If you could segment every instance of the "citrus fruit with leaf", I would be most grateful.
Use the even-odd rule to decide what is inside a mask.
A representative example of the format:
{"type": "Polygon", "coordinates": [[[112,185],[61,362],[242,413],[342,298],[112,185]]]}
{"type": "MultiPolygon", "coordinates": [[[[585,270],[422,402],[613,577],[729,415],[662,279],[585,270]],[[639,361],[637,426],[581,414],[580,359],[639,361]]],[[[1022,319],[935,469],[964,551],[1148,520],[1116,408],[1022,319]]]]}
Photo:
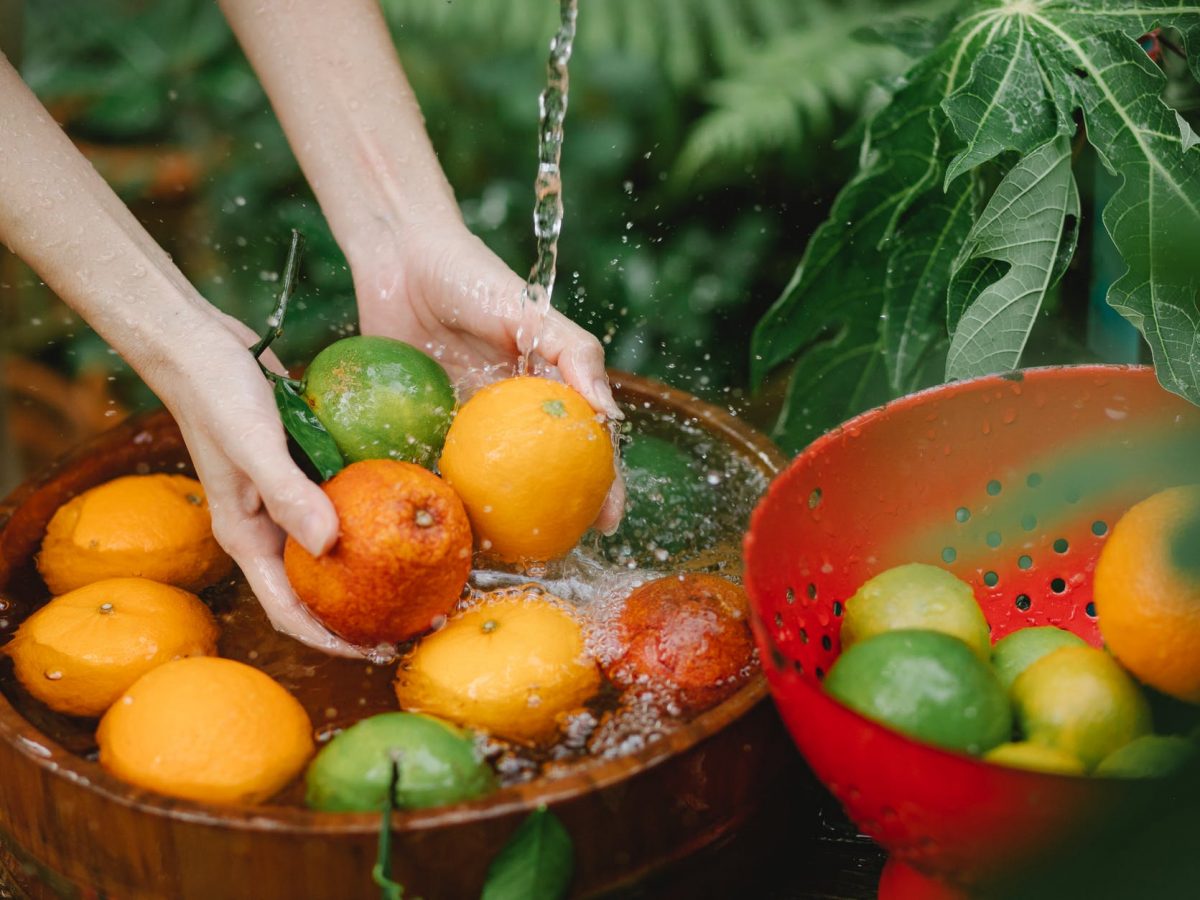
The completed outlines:
{"type": "Polygon", "coordinates": [[[691,454],[668,440],[649,434],[635,434],[620,448],[626,489],[626,503],[623,517],[617,532],[601,541],[608,555],[616,561],[634,557],[641,566],[660,566],[674,554],[701,547],[713,533],[711,510],[705,508],[706,486],[691,454]]]}
{"type": "Polygon", "coordinates": [[[260,670],[236,661],[215,657],[196,657],[169,662],[142,676],[113,704],[101,720],[97,734],[100,763],[116,777],[141,787],[167,795],[214,803],[258,803],[274,795],[300,773],[313,751],[312,725],[303,707],[288,691],[260,670]]]}
{"type": "Polygon", "coordinates": [[[619,687],[662,691],[683,710],[694,712],[711,707],[733,693],[749,675],[754,652],[746,593],[741,587],[720,576],[708,574],[687,574],[654,580],[634,590],[626,600],[617,622],[617,639],[621,650],[604,666],[611,681],[619,687]]]}
{"type": "Polygon", "coordinates": [[[857,642],[839,656],[825,679],[825,688],[830,695],[861,714],[919,740],[949,749],[979,754],[1009,740],[1012,730],[1012,713],[1006,693],[988,664],[981,660],[977,652],[961,640],[938,631],[907,629],[884,632],[857,642]]]}
{"type": "Polygon", "coordinates": [[[337,341],[318,353],[306,370],[303,383],[303,397],[349,462],[371,459],[395,459],[432,467],[439,454],[455,408],[455,394],[448,375],[438,362],[415,347],[401,341],[381,336],[353,336],[337,341]]]}
{"type": "Polygon", "coordinates": [[[393,761],[400,767],[394,802],[398,807],[415,809],[449,804],[480,796],[495,787],[495,779],[471,735],[439,719],[414,713],[396,712],[380,714],[364,719],[335,736],[314,758],[306,772],[306,801],[311,808],[326,811],[377,811],[383,808],[390,780],[393,761]]]}
{"type": "Polygon", "coordinates": [[[1197,753],[1197,745],[1187,738],[1176,735],[1144,735],[1117,749],[1103,759],[1096,767],[1095,774],[1099,776],[1133,778],[1164,777],[1172,774],[1195,760],[1197,753]]]}
{"type": "Polygon", "coordinates": [[[1089,646],[1066,646],[1053,651],[1030,665],[1013,681],[1011,693],[1019,731],[1026,740],[1059,749],[1078,757],[1089,771],[1111,752],[1151,730],[1150,707],[1137,685],[1113,658],[1103,651],[1089,646]]]}
{"type": "Polygon", "coordinates": [[[203,487],[196,479],[174,474],[151,474],[120,477],[88,490],[59,507],[50,521],[37,560],[38,569],[52,593],[60,595],[98,580],[117,577],[142,577],[197,592],[231,573],[232,561],[219,545],[211,532],[211,518],[203,487]]]}
{"type": "Polygon", "coordinates": [[[79,716],[99,716],[133,683],[149,670],[179,657],[215,655],[218,627],[210,611],[195,595],[181,589],[140,578],[116,578],[94,582],[53,599],[25,620],[4,651],[13,660],[15,675],[29,693],[56,711],[79,716]]]}
{"type": "Polygon", "coordinates": [[[988,660],[991,648],[988,625],[969,585],[944,569],[930,565],[915,563],[891,568],[869,579],[846,602],[840,639],[843,649],[884,632],[903,629],[935,630],[959,638],[983,659],[988,660]]]}
{"type": "Polygon", "coordinates": [[[1041,772],[1070,775],[1085,775],[1083,763],[1075,756],[1067,752],[1045,745],[1028,742],[1007,742],[996,747],[984,754],[984,760],[990,763],[1041,772]]]}
{"type": "Polygon", "coordinates": [[[349,465],[323,486],[340,518],[338,542],[323,556],[315,557],[290,537],[285,544],[284,559],[286,572],[300,600],[331,631],[360,646],[403,642],[429,629],[437,619],[448,614],[458,600],[471,569],[472,536],[466,512],[454,491],[442,480],[420,465],[392,460],[367,460],[349,465]]]}
{"type": "Polygon", "coordinates": [[[486,595],[480,603],[451,618],[444,627],[423,639],[397,668],[396,694],[403,709],[434,715],[456,723],[524,743],[535,744],[552,740],[557,734],[561,715],[578,709],[598,691],[602,678],[597,664],[587,651],[583,629],[575,613],[560,599],[530,587],[499,590],[486,595]]]}
{"type": "Polygon", "coordinates": [[[574,547],[597,516],[615,476],[613,449],[609,434],[585,399],[570,387],[544,378],[524,376],[493,383],[478,392],[460,408],[448,432],[439,467],[446,480],[462,497],[481,548],[507,561],[541,561],[561,556],[574,547]]]}
{"type": "Polygon", "coordinates": [[[992,664],[1003,685],[1008,690],[1020,674],[1037,660],[1063,646],[1087,646],[1086,641],[1069,631],[1053,626],[1038,626],[1018,630],[997,641],[992,650],[992,664]]]}
{"type": "Polygon", "coordinates": [[[1094,600],[1101,634],[1110,652],[1139,680],[1167,694],[1194,703],[1200,703],[1200,485],[1167,489],[1133,506],[1120,518],[1100,553],[1094,580],[1094,600]]]}

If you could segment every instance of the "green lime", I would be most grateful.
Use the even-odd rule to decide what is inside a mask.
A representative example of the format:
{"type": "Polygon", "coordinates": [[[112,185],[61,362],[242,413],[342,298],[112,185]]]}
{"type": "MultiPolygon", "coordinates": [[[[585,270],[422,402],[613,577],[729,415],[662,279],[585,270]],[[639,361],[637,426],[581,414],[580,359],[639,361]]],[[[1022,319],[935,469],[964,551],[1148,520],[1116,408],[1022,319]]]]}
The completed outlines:
{"type": "Polygon", "coordinates": [[[616,561],[636,560],[641,566],[652,567],[666,562],[671,556],[690,549],[699,549],[712,535],[712,514],[705,511],[704,497],[706,489],[693,457],[687,451],[668,441],[652,435],[635,434],[622,447],[622,457],[627,499],[623,518],[617,533],[602,540],[609,559],[616,561]]]}
{"type": "Polygon", "coordinates": [[[306,799],[309,806],[322,811],[374,811],[382,809],[390,780],[392,758],[398,761],[400,773],[396,796],[397,807],[414,809],[437,806],[474,798],[490,791],[495,785],[493,772],[480,755],[470,735],[441,720],[421,714],[398,712],[380,714],[364,719],[334,737],[314,758],[306,774],[306,799]]]}
{"type": "Polygon", "coordinates": [[[986,662],[991,650],[988,625],[969,585],[947,571],[936,566],[914,563],[889,569],[870,579],[846,602],[841,638],[843,648],[882,633],[904,629],[934,630],[953,636],[964,642],[986,662]]]}
{"type": "Polygon", "coordinates": [[[1193,760],[1197,752],[1197,746],[1187,738],[1175,735],[1144,735],[1117,749],[1103,759],[1095,769],[1095,774],[1101,776],[1133,778],[1159,777],[1168,776],[1193,760]]]}
{"type": "Polygon", "coordinates": [[[303,396],[313,412],[332,437],[348,462],[390,457],[431,467],[439,456],[454,411],[455,394],[447,373],[437,362],[413,346],[397,340],[374,336],[353,336],[338,341],[322,350],[313,360],[305,374],[303,396]]]}
{"type": "Polygon", "coordinates": [[[1027,627],[1010,634],[996,642],[992,650],[992,663],[999,678],[1006,689],[1011,689],[1013,682],[1026,668],[1052,651],[1064,646],[1086,646],[1086,642],[1071,632],[1054,626],[1027,627]]]}
{"type": "Polygon", "coordinates": [[[990,763],[1048,773],[1075,775],[1085,774],[1082,762],[1073,755],[1048,746],[1026,742],[1010,742],[999,745],[984,755],[984,760],[990,763]]]}
{"type": "Polygon", "coordinates": [[[1027,740],[1056,748],[1077,756],[1089,771],[1114,750],[1151,731],[1150,707],[1137,685],[1115,660],[1104,651],[1088,646],[1066,646],[1052,651],[1031,665],[1014,680],[1011,692],[1019,730],[1027,740]]]}
{"type": "Polygon", "coordinates": [[[935,630],[901,630],[882,633],[859,642],[842,653],[824,681],[827,692],[857,712],[920,740],[949,749],[979,754],[1010,739],[1012,732],[1012,715],[1006,693],[991,669],[965,642],[935,630]]]}

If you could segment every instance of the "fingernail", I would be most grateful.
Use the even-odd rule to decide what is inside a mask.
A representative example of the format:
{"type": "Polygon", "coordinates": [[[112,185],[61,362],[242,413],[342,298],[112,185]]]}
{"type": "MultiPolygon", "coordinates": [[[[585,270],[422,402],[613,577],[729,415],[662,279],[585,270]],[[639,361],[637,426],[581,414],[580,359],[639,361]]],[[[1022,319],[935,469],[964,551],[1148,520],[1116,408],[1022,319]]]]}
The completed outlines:
{"type": "Polygon", "coordinates": [[[613,399],[609,383],[604,379],[596,378],[592,384],[592,393],[594,400],[598,402],[607,416],[614,419],[624,419],[623,414],[613,399]]]}
{"type": "Polygon", "coordinates": [[[300,534],[296,537],[309,553],[315,556],[320,556],[328,549],[336,535],[331,534],[324,517],[315,512],[309,512],[303,519],[300,528],[300,534]]]}

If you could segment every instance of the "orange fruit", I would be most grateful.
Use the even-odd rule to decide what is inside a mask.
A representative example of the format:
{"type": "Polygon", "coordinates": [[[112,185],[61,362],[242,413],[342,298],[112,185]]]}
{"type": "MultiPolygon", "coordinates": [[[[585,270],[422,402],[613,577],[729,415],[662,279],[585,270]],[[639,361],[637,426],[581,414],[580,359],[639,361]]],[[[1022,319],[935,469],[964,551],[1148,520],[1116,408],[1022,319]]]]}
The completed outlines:
{"type": "Polygon", "coordinates": [[[95,582],[55,598],[27,618],[4,651],[12,658],[16,676],[29,693],[58,712],[82,716],[100,716],[131,685],[150,670],[175,658],[216,654],[218,627],[210,611],[197,597],[181,589],[140,578],[117,578],[95,582]]]}
{"type": "Polygon", "coordinates": [[[567,603],[532,586],[490,592],[481,603],[453,617],[443,628],[423,639],[397,670],[396,692],[402,708],[444,718],[459,724],[528,744],[547,743],[556,737],[561,716],[584,705],[600,688],[601,676],[595,660],[588,655],[581,624],[567,603]]]}
{"type": "Polygon", "coordinates": [[[120,477],[82,493],[59,508],[49,523],[37,561],[39,571],[53,594],[61,594],[109,577],[142,577],[197,592],[229,574],[233,562],[218,544],[211,531],[211,519],[203,487],[197,480],[181,475],[153,474],[120,477]]]}
{"type": "Polygon", "coordinates": [[[619,687],[664,691],[683,711],[696,712],[709,708],[733,693],[748,676],[755,647],[748,620],[748,603],[744,589],[725,579],[712,574],[690,574],[657,579],[639,587],[628,596],[618,620],[617,631],[621,652],[605,666],[607,675],[619,687]]]}
{"type": "Polygon", "coordinates": [[[363,646],[403,642],[429,629],[436,619],[449,614],[460,597],[471,568],[472,536],[468,517],[458,496],[446,483],[420,465],[392,460],[369,460],[351,464],[322,486],[339,514],[340,528],[336,545],[322,557],[315,557],[289,537],[284,554],[286,573],[299,598],[325,626],[350,642],[363,646]]]}
{"type": "Polygon", "coordinates": [[[301,772],[314,749],[311,723],[305,710],[291,694],[262,671],[236,661],[214,657],[196,657],[168,662],[143,676],[116,701],[102,719],[97,732],[100,763],[116,777],[149,790],[173,796],[215,803],[258,803],[274,795],[301,772]]]}
{"type": "Polygon", "coordinates": [[[573,548],[597,516],[615,476],[613,445],[608,432],[583,396],[564,384],[527,375],[497,382],[482,389],[460,408],[449,430],[438,468],[462,498],[481,548],[509,562],[542,561],[561,556],[573,548]]]}
{"type": "Polygon", "coordinates": [[[1150,706],[1137,685],[1110,655],[1101,650],[1086,645],[1060,647],[1029,665],[1012,683],[1011,695],[1017,728],[1026,740],[1066,752],[1077,757],[1089,771],[1110,753],[1152,730],[1150,706]]]}
{"type": "Polygon", "coordinates": [[[1094,602],[1104,643],[1123,666],[1144,683],[1184,701],[1200,704],[1200,485],[1167,489],[1133,506],[1117,523],[1100,554],[1094,580],[1094,602]]]}

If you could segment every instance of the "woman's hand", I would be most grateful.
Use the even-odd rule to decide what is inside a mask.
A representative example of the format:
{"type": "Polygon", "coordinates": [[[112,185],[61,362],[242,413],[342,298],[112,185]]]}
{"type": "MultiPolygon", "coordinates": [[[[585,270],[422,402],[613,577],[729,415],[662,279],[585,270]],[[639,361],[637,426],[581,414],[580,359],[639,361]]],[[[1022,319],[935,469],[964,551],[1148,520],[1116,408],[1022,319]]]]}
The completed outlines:
{"type": "MultiPolygon", "coordinates": [[[[243,323],[210,308],[207,319],[165,366],[142,366],[134,353],[130,361],[170,409],[179,426],[209,501],[214,536],[239,566],[275,629],[314,647],[336,655],[357,656],[361,653],[322,627],[298,600],[286,577],[282,557],[286,531],[316,556],[328,550],[338,538],[338,517],[328,497],[292,462],[271,388],[247,348],[258,339],[243,323]]],[[[264,363],[282,373],[278,360],[264,358],[264,363]]]]}
{"type": "MultiPolygon", "coordinates": [[[[384,230],[377,245],[351,255],[362,332],[404,340],[436,357],[455,380],[483,367],[516,363],[518,329],[542,328],[537,348],[537,355],[558,369],[564,381],[582,394],[597,412],[615,420],[623,417],[611,391],[604,366],[604,350],[598,339],[551,307],[542,323],[524,301],[525,282],[514,273],[456,218],[439,227],[424,227],[417,233],[391,237],[384,230]]],[[[625,499],[624,486],[619,473],[594,526],[610,534],[620,522],[625,499]]]]}

